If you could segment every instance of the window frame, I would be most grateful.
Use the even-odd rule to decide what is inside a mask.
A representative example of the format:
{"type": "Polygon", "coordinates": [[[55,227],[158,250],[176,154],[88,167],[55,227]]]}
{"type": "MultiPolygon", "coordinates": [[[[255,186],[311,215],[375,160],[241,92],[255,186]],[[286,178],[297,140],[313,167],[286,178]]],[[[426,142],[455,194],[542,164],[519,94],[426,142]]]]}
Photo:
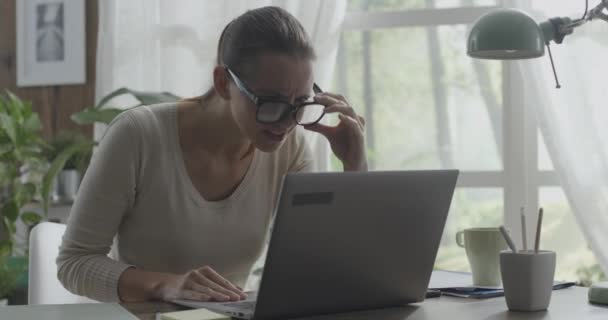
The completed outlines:
{"type": "MultiPolygon", "coordinates": [[[[503,146],[502,158],[503,170],[473,171],[461,171],[456,188],[503,188],[503,222],[510,230],[517,245],[521,247],[521,235],[520,208],[524,207],[528,226],[535,226],[540,187],[561,187],[555,170],[540,170],[538,163],[539,148],[538,141],[538,124],[533,111],[522,98],[524,89],[520,80],[521,76],[514,62],[502,61],[502,86],[503,100],[502,104],[503,146]]],[[[479,16],[501,7],[501,5],[491,6],[457,7],[451,8],[434,8],[388,11],[351,11],[346,13],[342,32],[361,31],[392,28],[426,27],[434,26],[459,25],[465,24],[470,27],[479,16]]],[[[528,228],[528,242],[532,241],[535,228],[528,228]]],[[[337,64],[344,63],[345,59],[338,59],[337,64]]]]}

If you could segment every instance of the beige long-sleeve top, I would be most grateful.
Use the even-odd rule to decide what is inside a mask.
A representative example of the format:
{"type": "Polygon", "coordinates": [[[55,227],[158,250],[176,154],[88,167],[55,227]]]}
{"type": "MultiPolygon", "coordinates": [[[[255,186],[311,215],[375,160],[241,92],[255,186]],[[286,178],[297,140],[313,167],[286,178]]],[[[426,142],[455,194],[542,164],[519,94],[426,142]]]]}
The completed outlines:
{"type": "Polygon", "coordinates": [[[254,263],[262,251],[283,175],[290,171],[308,171],[312,166],[311,153],[299,128],[292,133],[278,150],[272,153],[255,151],[251,165],[241,183],[229,197],[220,201],[206,201],[193,185],[186,170],[178,140],[177,109],[175,103],[138,107],[122,113],[108,128],[81,183],[77,198],[71,210],[57,262],[59,280],[71,292],[101,301],[118,301],[118,278],[130,265],[150,271],[180,273],[208,264],[231,281],[243,287],[254,263]]]}

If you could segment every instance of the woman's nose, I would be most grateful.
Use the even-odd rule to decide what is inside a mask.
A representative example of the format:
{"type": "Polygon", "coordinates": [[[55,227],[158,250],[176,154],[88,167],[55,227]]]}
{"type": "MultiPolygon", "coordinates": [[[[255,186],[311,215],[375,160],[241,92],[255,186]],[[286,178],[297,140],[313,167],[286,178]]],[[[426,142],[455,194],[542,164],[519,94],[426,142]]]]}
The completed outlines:
{"type": "Polygon", "coordinates": [[[295,117],[294,114],[290,114],[289,116],[285,117],[285,119],[284,119],[278,123],[277,122],[277,127],[281,129],[281,130],[285,130],[290,128],[296,125],[295,117]]]}

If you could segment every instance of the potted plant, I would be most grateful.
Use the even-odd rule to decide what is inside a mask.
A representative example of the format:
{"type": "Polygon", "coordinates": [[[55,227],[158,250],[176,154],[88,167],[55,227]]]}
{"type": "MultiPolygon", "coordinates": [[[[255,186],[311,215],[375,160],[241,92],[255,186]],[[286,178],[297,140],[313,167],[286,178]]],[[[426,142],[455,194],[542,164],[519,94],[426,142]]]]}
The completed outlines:
{"type": "Polygon", "coordinates": [[[82,176],[88,165],[94,146],[94,142],[79,132],[65,131],[61,131],[48,142],[49,146],[45,153],[47,160],[52,164],[43,182],[43,200],[45,207],[47,211],[49,201],[64,203],[70,203],[74,201],[82,176]]]}
{"type": "Polygon", "coordinates": [[[8,92],[0,98],[0,188],[2,192],[0,200],[0,251],[0,269],[15,269],[23,277],[27,277],[27,265],[27,248],[21,252],[15,252],[15,234],[17,230],[17,223],[20,219],[28,228],[38,223],[43,218],[40,214],[27,209],[26,205],[40,199],[41,182],[48,167],[48,163],[42,154],[47,145],[41,135],[41,125],[38,115],[32,111],[31,103],[22,101],[12,93],[8,92]]]}

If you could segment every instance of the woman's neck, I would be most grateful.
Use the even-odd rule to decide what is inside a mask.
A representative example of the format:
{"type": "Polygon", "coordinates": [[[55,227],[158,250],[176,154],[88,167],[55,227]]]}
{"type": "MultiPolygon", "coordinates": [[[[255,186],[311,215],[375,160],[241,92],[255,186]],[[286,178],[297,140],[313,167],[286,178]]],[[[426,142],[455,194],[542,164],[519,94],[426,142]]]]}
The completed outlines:
{"type": "Polygon", "coordinates": [[[191,151],[201,151],[224,158],[236,160],[247,158],[254,150],[252,143],[241,131],[234,119],[230,111],[230,107],[227,102],[219,98],[213,93],[211,94],[184,100],[178,107],[178,120],[180,136],[180,141],[183,149],[191,151]]]}

